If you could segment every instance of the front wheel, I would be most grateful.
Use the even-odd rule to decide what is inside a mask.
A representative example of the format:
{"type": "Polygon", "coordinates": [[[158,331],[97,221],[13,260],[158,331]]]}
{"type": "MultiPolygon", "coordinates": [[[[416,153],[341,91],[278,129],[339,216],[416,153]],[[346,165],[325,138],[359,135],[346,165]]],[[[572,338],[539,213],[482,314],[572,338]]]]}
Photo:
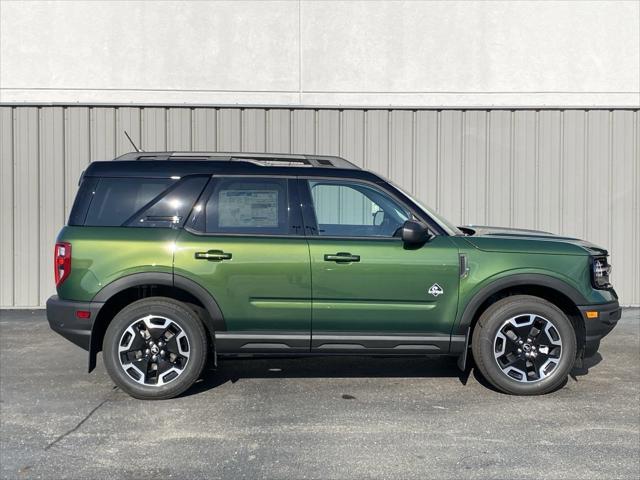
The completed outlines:
{"type": "Polygon", "coordinates": [[[475,328],[472,339],[472,350],[475,362],[483,376],[494,386],[505,393],[520,395],[535,395],[548,393],[560,387],[565,381],[575,361],[577,348],[575,330],[569,318],[556,306],[541,298],[524,295],[506,297],[492,305],[481,315],[475,328]]]}
{"type": "Polygon", "coordinates": [[[113,381],[124,391],[135,398],[144,399],[167,399],[178,395],[186,390],[199,378],[205,364],[207,355],[207,337],[203,325],[195,313],[182,303],[169,298],[159,297],[150,297],[135,302],[122,309],[114,318],[107,329],[103,342],[103,354],[106,369],[113,381]]]}

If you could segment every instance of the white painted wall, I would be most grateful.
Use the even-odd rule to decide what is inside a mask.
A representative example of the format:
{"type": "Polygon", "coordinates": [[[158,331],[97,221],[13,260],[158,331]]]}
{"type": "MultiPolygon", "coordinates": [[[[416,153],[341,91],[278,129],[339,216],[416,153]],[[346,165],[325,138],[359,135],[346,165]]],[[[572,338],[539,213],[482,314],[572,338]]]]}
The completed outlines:
{"type": "Polygon", "coordinates": [[[20,2],[3,0],[0,4],[0,102],[172,103],[199,104],[254,104],[444,106],[640,106],[640,1],[496,2],[338,2],[316,1],[213,2],[20,2]]]}

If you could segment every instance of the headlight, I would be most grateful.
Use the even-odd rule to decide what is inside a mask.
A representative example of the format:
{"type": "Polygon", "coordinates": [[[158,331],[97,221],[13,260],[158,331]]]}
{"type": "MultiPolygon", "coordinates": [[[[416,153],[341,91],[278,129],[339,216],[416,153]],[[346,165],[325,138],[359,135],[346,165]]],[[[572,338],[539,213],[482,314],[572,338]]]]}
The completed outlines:
{"type": "Polygon", "coordinates": [[[592,269],[592,278],[593,284],[596,289],[606,289],[611,288],[610,279],[610,275],[612,267],[607,262],[607,257],[596,257],[592,259],[591,271],[592,269]]]}

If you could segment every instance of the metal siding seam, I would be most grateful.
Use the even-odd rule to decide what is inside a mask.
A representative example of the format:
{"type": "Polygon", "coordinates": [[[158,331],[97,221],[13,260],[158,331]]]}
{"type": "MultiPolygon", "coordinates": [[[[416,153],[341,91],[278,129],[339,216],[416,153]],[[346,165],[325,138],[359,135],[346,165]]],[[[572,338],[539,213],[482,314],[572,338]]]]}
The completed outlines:
{"type": "Polygon", "coordinates": [[[534,139],[535,137],[534,148],[535,152],[534,156],[535,160],[534,179],[534,194],[536,209],[535,207],[535,212],[534,222],[536,230],[540,228],[539,190],[540,180],[540,157],[539,153],[540,131],[539,125],[540,119],[539,110],[535,110],[535,128],[534,139]]]}
{"type": "MultiPolygon", "coordinates": [[[[560,177],[559,186],[562,191],[564,182],[565,164],[565,157],[564,152],[565,144],[565,130],[564,126],[565,118],[564,112],[562,109],[560,112],[560,143],[559,141],[560,149],[560,177]]],[[[564,195],[560,194],[558,197],[560,206],[559,210],[560,230],[561,231],[557,233],[565,233],[564,218],[564,195]]]]}
{"type": "Polygon", "coordinates": [[[484,195],[484,201],[483,216],[485,226],[488,222],[489,200],[489,194],[491,186],[490,183],[490,176],[489,161],[491,149],[490,144],[491,116],[489,110],[485,110],[485,138],[484,163],[485,167],[484,169],[485,175],[484,182],[485,186],[484,195]]]}
{"type": "MultiPolygon", "coordinates": [[[[584,117],[584,137],[582,141],[584,151],[582,157],[582,168],[584,172],[585,185],[589,185],[589,170],[587,162],[587,158],[589,145],[589,111],[585,109],[583,113],[584,117]]],[[[587,215],[587,208],[582,208],[582,238],[586,238],[588,230],[587,225],[589,218],[587,215]]],[[[582,201],[584,205],[588,205],[589,193],[589,188],[582,188],[582,201]]]]}
{"type": "Polygon", "coordinates": [[[510,146],[509,144],[509,176],[510,180],[509,185],[509,197],[510,201],[508,206],[509,210],[509,226],[514,226],[515,218],[514,219],[515,191],[514,187],[515,177],[515,113],[511,109],[510,113],[509,130],[510,128],[509,137],[510,146]]]}
{"type": "Polygon", "coordinates": [[[465,167],[466,163],[465,159],[466,151],[466,111],[462,109],[460,117],[460,127],[461,131],[460,140],[460,165],[459,172],[460,170],[459,188],[460,192],[459,199],[460,208],[459,217],[460,224],[466,224],[466,213],[465,204],[466,200],[465,177],[465,167]]]}
{"type": "MultiPolygon", "coordinates": [[[[632,210],[636,212],[635,218],[636,232],[634,236],[635,242],[635,266],[640,262],[640,219],[638,214],[640,211],[640,132],[640,110],[636,110],[634,117],[635,128],[634,145],[635,171],[634,177],[635,179],[635,190],[636,194],[635,205],[635,209],[632,210]]],[[[635,275],[635,282],[634,295],[631,301],[636,305],[640,304],[640,275],[635,275]]]]}
{"type": "Polygon", "coordinates": [[[437,141],[436,164],[436,183],[435,181],[436,189],[436,204],[435,208],[438,212],[441,207],[441,194],[440,183],[441,161],[441,130],[442,132],[441,123],[441,110],[437,110],[437,141]]]}
{"type": "Polygon", "coordinates": [[[417,146],[418,142],[417,135],[417,111],[413,109],[412,116],[411,124],[412,130],[412,149],[411,178],[412,184],[411,189],[411,193],[416,197],[418,192],[417,177],[417,167],[418,157],[417,146]]]}
{"type": "MultiPolygon", "coordinates": [[[[41,115],[41,107],[37,107],[36,114],[37,118],[35,124],[36,128],[35,137],[36,159],[37,157],[36,167],[37,175],[36,179],[37,183],[37,199],[40,211],[38,217],[42,214],[42,201],[40,185],[40,179],[41,171],[40,164],[41,160],[40,143],[41,127],[40,129],[41,115]]],[[[40,277],[42,273],[41,270],[41,258],[39,254],[36,259],[36,276],[37,280],[36,293],[37,305],[40,305],[41,291],[40,277]]],[[[42,229],[40,217],[38,218],[37,227],[38,251],[40,247],[42,239],[41,231],[42,229]]],[[[91,153],[89,147],[89,159],[91,153]]],[[[91,135],[90,128],[89,129],[89,135],[91,135]]]]}
{"type": "MultiPolygon", "coordinates": [[[[609,206],[610,210],[614,206],[613,199],[613,172],[614,168],[613,163],[613,113],[610,109],[608,116],[608,127],[607,129],[609,141],[608,150],[609,179],[608,198],[609,196],[609,206]]],[[[607,215],[608,227],[608,239],[609,243],[606,247],[609,251],[612,247],[613,233],[613,219],[611,214],[607,215]]]]}
{"type": "Polygon", "coordinates": [[[391,175],[391,171],[392,153],[392,139],[393,117],[393,110],[388,108],[387,113],[387,132],[386,130],[387,138],[387,147],[386,166],[385,175],[388,179],[391,175]]]}
{"type": "Polygon", "coordinates": [[[8,268],[0,268],[0,285],[9,285],[10,289],[0,288],[0,306],[13,306],[15,302],[15,270],[14,247],[15,243],[13,230],[14,218],[14,188],[15,178],[13,126],[14,107],[0,107],[0,114],[2,118],[2,138],[5,142],[0,145],[2,152],[2,163],[0,169],[5,175],[1,180],[9,178],[8,185],[1,198],[6,201],[0,213],[2,220],[2,237],[5,242],[0,247],[9,246],[0,251],[8,268]],[[11,224],[11,230],[5,227],[11,224]]]}

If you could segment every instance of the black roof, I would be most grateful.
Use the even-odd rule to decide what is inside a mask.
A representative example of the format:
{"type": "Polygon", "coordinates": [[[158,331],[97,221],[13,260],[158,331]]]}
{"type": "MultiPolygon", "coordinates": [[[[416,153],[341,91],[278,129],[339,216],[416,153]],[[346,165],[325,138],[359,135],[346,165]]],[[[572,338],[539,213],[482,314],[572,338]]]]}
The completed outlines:
{"type": "Polygon", "coordinates": [[[216,173],[239,174],[298,175],[303,174],[368,179],[379,179],[374,174],[365,171],[343,158],[334,156],[282,154],[277,153],[215,152],[168,152],[130,152],[110,161],[100,161],[92,162],[84,173],[86,176],[145,177],[163,178],[196,174],[211,174],[216,173]]]}

